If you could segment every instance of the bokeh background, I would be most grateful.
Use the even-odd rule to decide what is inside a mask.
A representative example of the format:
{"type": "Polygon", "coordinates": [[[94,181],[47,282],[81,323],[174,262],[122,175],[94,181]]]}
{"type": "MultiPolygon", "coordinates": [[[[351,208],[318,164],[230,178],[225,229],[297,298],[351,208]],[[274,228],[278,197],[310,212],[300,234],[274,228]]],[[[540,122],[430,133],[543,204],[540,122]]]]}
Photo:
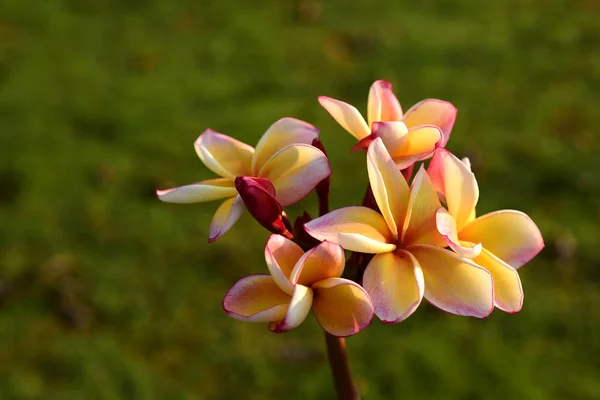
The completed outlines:
{"type": "MultiPolygon", "coordinates": [[[[448,147],[459,156],[470,156],[481,187],[479,214],[509,207],[527,212],[538,224],[547,242],[543,253],[520,271],[526,295],[524,310],[513,316],[497,311],[484,321],[445,314],[426,304],[401,325],[384,325],[376,320],[369,329],[348,340],[352,369],[365,399],[600,399],[600,136],[600,4],[595,0],[464,0],[380,1],[306,0],[286,1],[0,0],[0,399],[328,399],[334,396],[321,333],[312,317],[295,331],[282,335],[270,334],[266,327],[231,320],[221,309],[221,299],[233,282],[249,273],[264,272],[263,247],[268,234],[247,216],[217,243],[207,245],[209,221],[218,204],[176,205],[160,203],[153,190],[192,182],[212,176],[196,157],[192,143],[207,126],[253,145],[273,121],[288,115],[317,124],[333,164],[333,206],[359,204],[367,181],[364,154],[348,152],[354,141],[317,103],[318,94],[343,99],[365,110],[368,88],[375,79],[390,80],[405,109],[425,97],[451,100],[460,112],[448,147]]],[[[315,211],[313,196],[288,212],[315,211]]]]}

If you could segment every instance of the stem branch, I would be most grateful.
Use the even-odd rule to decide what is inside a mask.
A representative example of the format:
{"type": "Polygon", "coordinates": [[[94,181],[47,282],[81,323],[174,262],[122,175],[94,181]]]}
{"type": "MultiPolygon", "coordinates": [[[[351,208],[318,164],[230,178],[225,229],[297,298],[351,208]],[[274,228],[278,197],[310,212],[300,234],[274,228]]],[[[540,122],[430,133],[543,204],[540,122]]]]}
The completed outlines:
{"type": "Polygon", "coordinates": [[[329,361],[337,394],[339,400],[359,400],[360,396],[352,378],[345,345],[345,339],[337,337],[325,332],[325,336],[329,361]]]}

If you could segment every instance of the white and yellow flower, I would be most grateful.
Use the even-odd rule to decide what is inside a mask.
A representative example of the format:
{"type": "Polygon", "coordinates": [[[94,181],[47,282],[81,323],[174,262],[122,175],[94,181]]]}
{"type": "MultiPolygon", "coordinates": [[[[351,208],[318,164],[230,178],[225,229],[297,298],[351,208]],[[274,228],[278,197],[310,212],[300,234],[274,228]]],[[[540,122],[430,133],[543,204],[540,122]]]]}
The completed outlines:
{"type": "Polygon", "coordinates": [[[384,322],[393,323],[402,321],[415,311],[423,297],[442,310],[459,315],[486,317],[493,309],[493,281],[490,273],[472,261],[444,248],[447,244],[436,228],[436,212],[441,206],[435,189],[424,168],[419,169],[410,188],[380,138],[376,138],[368,148],[367,161],[369,179],[373,195],[381,213],[365,207],[347,207],[336,210],[305,224],[306,231],[315,238],[336,243],[348,250],[375,255],[366,268],[362,282],[373,303],[376,315],[384,322]]]}
{"type": "Polygon", "coordinates": [[[327,158],[323,152],[311,145],[312,141],[319,136],[319,131],[311,124],[292,118],[283,118],[272,125],[261,138],[255,148],[223,134],[207,129],[194,143],[196,152],[203,163],[221,178],[207,180],[188,185],[165,190],[156,190],[160,200],[175,203],[192,203],[226,199],[218,208],[210,225],[209,243],[216,240],[229,230],[244,212],[245,206],[235,187],[236,177],[249,177],[264,178],[272,184],[276,198],[282,206],[290,205],[302,199],[322,180],[331,174],[331,170],[327,158]]]}
{"type": "Polygon", "coordinates": [[[448,209],[441,208],[437,210],[437,226],[450,248],[460,255],[467,257],[490,272],[494,280],[494,303],[497,308],[510,313],[521,311],[523,300],[523,291],[517,269],[528,262],[540,252],[544,246],[542,235],[535,223],[525,214],[519,211],[507,210],[492,212],[476,218],[475,209],[479,194],[478,185],[474,175],[471,171],[468,159],[461,161],[445,149],[437,149],[427,170],[434,186],[448,209]]]}

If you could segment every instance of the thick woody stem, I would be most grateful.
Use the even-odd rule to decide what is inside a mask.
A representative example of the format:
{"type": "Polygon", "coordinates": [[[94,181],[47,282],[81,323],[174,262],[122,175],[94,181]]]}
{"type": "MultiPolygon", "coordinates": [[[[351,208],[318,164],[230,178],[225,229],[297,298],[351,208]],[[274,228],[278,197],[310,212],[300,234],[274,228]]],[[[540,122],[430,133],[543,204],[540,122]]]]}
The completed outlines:
{"type": "Polygon", "coordinates": [[[325,337],[330,365],[337,394],[337,398],[340,400],[359,400],[360,398],[359,393],[353,381],[350,370],[345,344],[345,339],[337,337],[325,332],[325,337]]]}

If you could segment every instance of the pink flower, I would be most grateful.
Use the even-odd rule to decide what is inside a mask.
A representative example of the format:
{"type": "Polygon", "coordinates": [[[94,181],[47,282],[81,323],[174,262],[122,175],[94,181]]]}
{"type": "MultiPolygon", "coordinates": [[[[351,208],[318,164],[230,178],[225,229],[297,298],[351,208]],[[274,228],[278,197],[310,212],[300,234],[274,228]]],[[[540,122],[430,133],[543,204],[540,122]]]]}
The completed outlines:
{"type": "Polygon", "coordinates": [[[298,326],[304,321],[311,309],[324,330],[335,336],[349,336],[357,333],[369,325],[373,316],[373,306],[365,290],[354,282],[340,277],[344,268],[345,258],[343,249],[338,245],[328,242],[323,242],[316,247],[304,253],[298,245],[280,235],[271,235],[265,249],[265,257],[271,275],[264,274],[254,275],[243,278],[234,284],[223,300],[223,307],[230,316],[243,321],[258,322],[270,322],[269,329],[277,333],[286,332],[298,326]]]}
{"type": "Polygon", "coordinates": [[[380,137],[394,161],[400,169],[406,168],[415,162],[428,158],[437,146],[444,147],[448,141],[456,116],[457,110],[450,102],[434,99],[426,99],[413,106],[404,115],[399,102],[393,92],[391,83],[378,79],[370,88],[368,99],[368,125],[356,108],[344,102],[323,96],[319,97],[319,102],[341,126],[359,140],[355,148],[367,149],[368,145],[375,139],[380,137]]]}

